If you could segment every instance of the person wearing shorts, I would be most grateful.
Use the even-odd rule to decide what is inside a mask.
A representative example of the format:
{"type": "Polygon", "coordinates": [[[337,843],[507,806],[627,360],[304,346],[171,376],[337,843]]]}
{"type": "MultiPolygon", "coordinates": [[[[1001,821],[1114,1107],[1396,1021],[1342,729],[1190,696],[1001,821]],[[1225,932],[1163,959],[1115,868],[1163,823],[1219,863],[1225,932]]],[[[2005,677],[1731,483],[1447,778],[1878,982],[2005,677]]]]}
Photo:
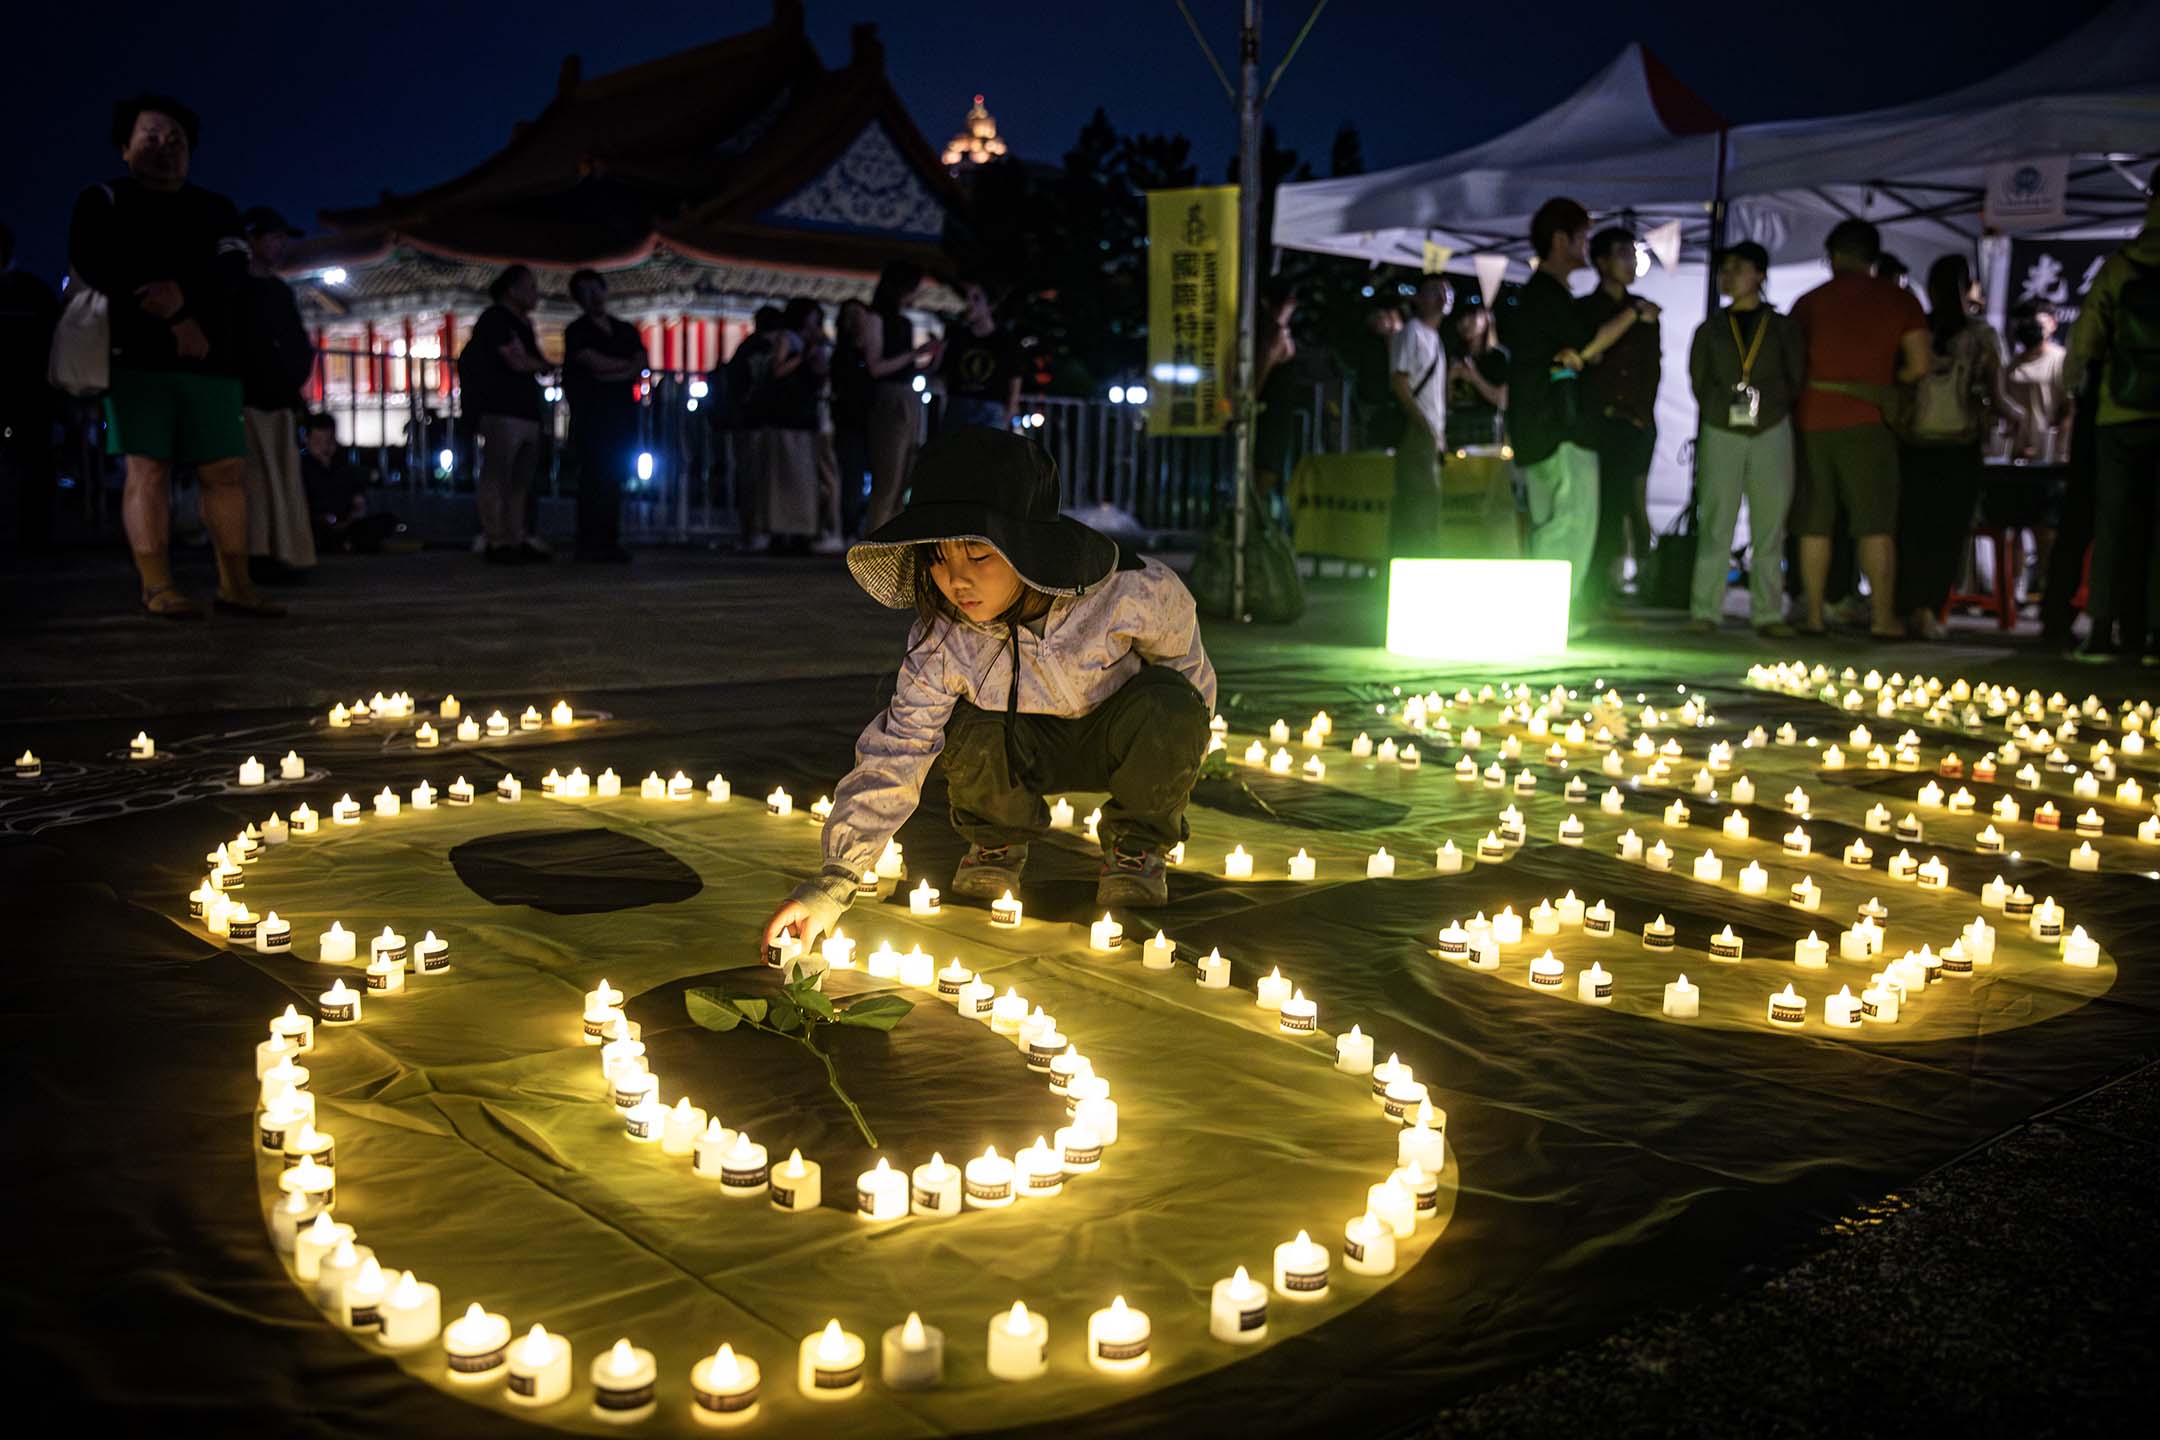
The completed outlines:
{"type": "Polygon", "coordinates": [[[194,465],[200,487],[200,510],[217,559],[217,609],[255,616],[279,616],[283,609],[260,598],[250,578],[243,407],[241,305],[250,253],[232,202],[186,181],[200,122],[190,108],[169,96],[141,95],[115,106],[112,138],[129,173],[84,191],[75,205],[69,236],[69,262],[79,280],[108,298],[112,364],[105,405],[107,451],[126,458],[123,521],[140,579],[140,602],[147,615],[190,620],[203,612],[173,584],[169,550],[171,476],[174,465],[194,465]]]}
{"type": "Polygon", "coordinates": [[[1865,221],[1847,220],[1832,228],[1826,243],[1833,278],[1799,298],[1790,314],[1807,342],[1807,381],[1795,408],[1802,466],[1791,518],[1799,549],[1805,604],[1804,633],[1822,634],[1832,538],[1840,511],[1854,540],[1858,566],[1869,582],[1873,636],[1886,639],[1904,636],[1895,605],[1895,533],[1898,510],[1899,452],[1880,405],[1896,384],[1910,384],[1928,370],[1926,314],[1908,291],[1871,273],[1881,248],[1878,231],[1865,221]]]}

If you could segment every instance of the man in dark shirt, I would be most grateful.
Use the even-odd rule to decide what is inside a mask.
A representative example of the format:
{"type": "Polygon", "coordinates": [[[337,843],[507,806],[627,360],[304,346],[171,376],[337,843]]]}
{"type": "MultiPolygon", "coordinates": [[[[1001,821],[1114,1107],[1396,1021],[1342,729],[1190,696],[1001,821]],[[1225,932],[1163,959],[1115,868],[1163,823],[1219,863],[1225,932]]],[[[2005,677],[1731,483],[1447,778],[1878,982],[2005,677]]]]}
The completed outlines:
{"type": "Polygon", "coordinates": [[[961,289],[967,306],[960,330],[948,336],[940,371],[946,393],[945,425],[949,428],[976,426],[1006,429],[1017,406],[1021,385],[1019,359],[1010,336],[997,323],[987,290],[979,282],[969,281],[961,289]]]}
{"type": "Polygon", "coordinates": [[[542,397],[537,376],[546,369],[529,317],[538,304],[537,280],[530,267],[516,263],[500,273],[490,287],[491,305],[479,316],[458,361],[463,413],[475,422],[482,449],[479,473],[475,481],[476,502],[489,562],[519,564],[548,559],[547,552],[531,544],[526,533],[526,502],[540,458],[542,397]]]}
{"type": "Polygon", "coordinates": [[[1523,475],[1530,509],[1530,547],[1533,557],[1568,560],[1572,568],[1574,634],[1584,629],[1583,599],[1596,535],[1598,508],[1597,456],[1582,437],[1581,373],[1640,320],[1645,306],[1655,319],[1655,308],[1644,301],[1617,314],[1602,327],[1592,327],[1567,287],[1567,276],[1586,265],[1590,218],[1579,203],[1560,197],[1544,203],[1533,218],[1530,240],[1540,264],[1501,313],[1501,338],[1510,353],[1507,425],[1516,464],[1523,475]]]}
{"type": "Polygon", "coordinates": [[[366,479],[338,446],[334,418],[325,412],[308,415],[300,469],[316,543],[321,550],[371,554],[381,552],[386,542],[403,538],[404,527],[394,514],[370,509],[366,479]]]}
{"type": "Polygon", "coordinates": [[[169,96],[143,95],[116,104],[111,137],[129,173],[84,191],[74,207],[68,255],[75,276],[109,298],[112,352],[110,390],[105,400],[107,451],[127,457],[122,516],[141,582],[141,603],[147,613],[164,618],[198,618],[202,612],[173,585],[169,556],[170,480],[174,464],[194,464],[200,486],[200,507],[218,565],[217,608],[257,616],[283,613],[258,595],[249,576],[242,406],[242,299],[249,253],[237,213],[228,199],[188,184],[187,175],[200,126],[193,110],[169,96]]]}
{"type": "Polygon", "coordinates": [[[55,484],[53,430],[60,412],[56,394],[47,381],[47,368],[60,304],[50,287],[38,276],[14,267],[14,232],[0,223],[0,508],[0,531],[13,521],[12,545],[23,554],[44,548],[51,541],[55,484]]]}
{"type": "Polygon", "coordinates": [[[648,357],[637,328],[606,313],[607,283],[595,270],[581,269],[571,276],[568,292],[583,313],[565,329],[563,387],[571,412],[571,445],[578,459],[577,558],[588,562],[627,563],[632,556],[620,543],[620,503],[625,476],[632,466],[637,427],[635,383],[644,371],[648,357]]]}
{"type": "Polygon", "coordinates": [[[300,392],[314,368],[314,353],[291,289],[278,273],[289,239],[298,234],[275,209],[257,205],[241,216],[252,259],[243,296],[244,338],[243,395],[251,570],[257,580],[286,581],[301,578],[316,562],[313,526],[299,468],[297,430],[304,406],[300,392]]]}
{"type": "MultiPolygon", "coordinates": [[[[1632,326],[1583,376],[1587,409],[1584,433],[1599,460],[1599,519],[1589,578],[1595,596],[1608,601],[1619,592],[1621,557],[1631,554],[1639,576],[1652,546],[1646,508],[1647,480],[1656,442],[1655,403],[1661,368],[1661,338],[1656,320],[1644,320],[1632,326]]],[[[1589,252],[1598,287],[1577,302],[1594,330],[1622,312],[1647,303],[1628,293],[1637,271],[1636,236],[1624,226],[1603,228],[1592,239],[1589,252]]]]}

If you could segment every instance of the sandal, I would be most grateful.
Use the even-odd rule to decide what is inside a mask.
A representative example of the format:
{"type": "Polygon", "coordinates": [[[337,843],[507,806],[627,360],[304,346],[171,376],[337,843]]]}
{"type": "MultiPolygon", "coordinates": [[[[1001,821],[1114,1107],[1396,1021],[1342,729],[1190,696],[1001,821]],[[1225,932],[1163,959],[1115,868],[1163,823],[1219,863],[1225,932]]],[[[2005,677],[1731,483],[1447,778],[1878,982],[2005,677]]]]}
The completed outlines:
{"type": "Polygon", "coordinates": [[[152,618],[180,621],[202,619],[202,611],[172,583],[152,587],[142,592],[140,601],[144,614],[152,618]],[[175,596],[174,603],[163,605],[157,603],[159,597],[165,595],[175,596]]]}
{"type": "Polygon", "coordinates": [[[255,618],[280,618],[287,614],[286,606],[253,594],[243,599],[232,598],[220,593],[214,597],[213,605],[218,612],[255,618]]]}

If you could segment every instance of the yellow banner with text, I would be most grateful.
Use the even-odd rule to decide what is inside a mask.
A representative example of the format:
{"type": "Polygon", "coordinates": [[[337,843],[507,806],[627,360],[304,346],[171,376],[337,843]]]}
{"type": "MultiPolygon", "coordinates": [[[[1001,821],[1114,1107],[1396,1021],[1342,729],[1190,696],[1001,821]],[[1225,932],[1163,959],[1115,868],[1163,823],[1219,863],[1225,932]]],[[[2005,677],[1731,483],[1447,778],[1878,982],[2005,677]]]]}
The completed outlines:
{"type": "Polygon", "coordinates": [[[1210,435],[1222,433],[1230,422],[1236,345],[1238,254],[1238,187],[1218,186],[1149,192],[1148,429],[1151,435],[1210,435]]]}

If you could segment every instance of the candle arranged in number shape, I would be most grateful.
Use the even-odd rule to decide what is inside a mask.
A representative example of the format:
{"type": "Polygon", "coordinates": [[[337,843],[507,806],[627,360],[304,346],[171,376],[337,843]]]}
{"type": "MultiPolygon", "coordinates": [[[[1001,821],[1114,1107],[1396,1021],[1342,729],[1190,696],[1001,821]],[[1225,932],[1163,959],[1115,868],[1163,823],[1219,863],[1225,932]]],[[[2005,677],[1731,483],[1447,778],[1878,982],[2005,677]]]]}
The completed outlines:
{"type": "Polygon", "coordinates": [[[851,1399],[860,1394],[863,1386],[866,1349],[860,1337],[843,1329],[836,1317],[820,1332],[804,1337],[799,1348],[798,1389],[806,1398],[821,1402],[835,1402],[851,1399]]]}

